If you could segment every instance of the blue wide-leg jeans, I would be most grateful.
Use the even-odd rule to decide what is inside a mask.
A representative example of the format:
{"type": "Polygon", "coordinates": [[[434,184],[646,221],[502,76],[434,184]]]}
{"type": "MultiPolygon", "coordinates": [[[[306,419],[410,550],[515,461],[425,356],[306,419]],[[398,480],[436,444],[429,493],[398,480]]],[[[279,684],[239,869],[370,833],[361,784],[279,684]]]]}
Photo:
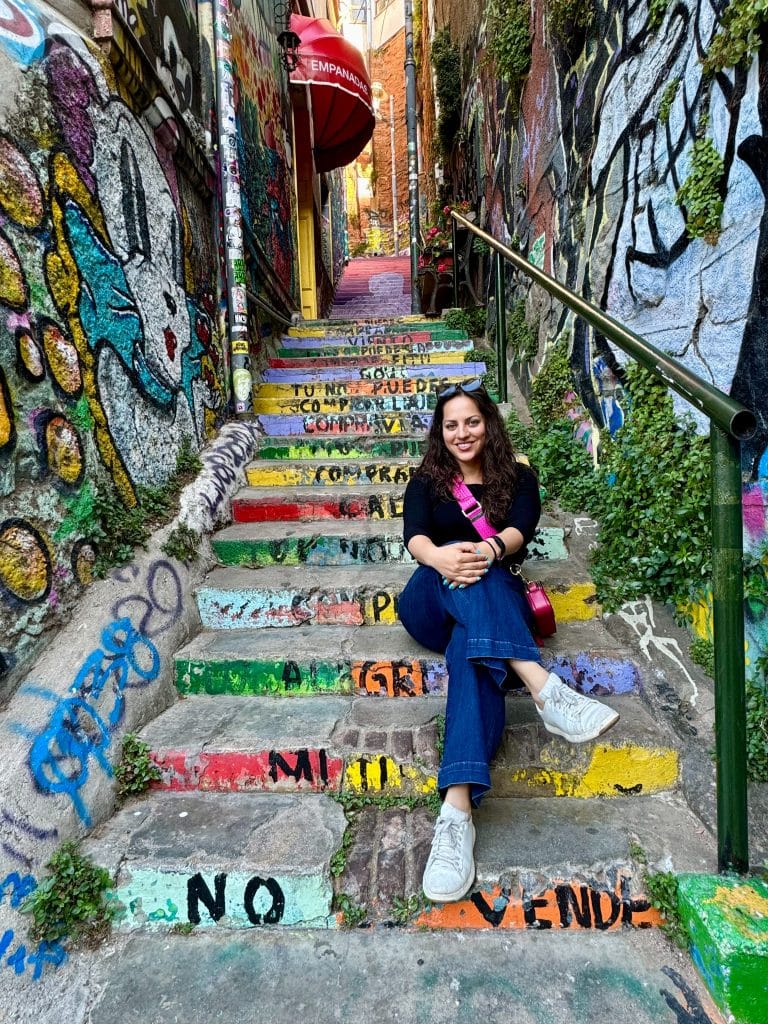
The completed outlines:
{"type": "Polygon", "coordinates": [[[447,700],[444,749],[438,779],[441,794],[451,785],[468,784],[473,805],[477,806],[490,787],[490,764],[502,739],[505,722],[505,699],[509,669],[507,658],[541,663],[540,653],[529,628],[530,616],[521,581],[502,566],[493,566],[482,580],[463,589],[451,589],[442,583],[441,575],[431,567],[419,565],[400,596],[397,608],[401,622],[415,640],[430,649],[445,654],[449,677],[447,700]]]}

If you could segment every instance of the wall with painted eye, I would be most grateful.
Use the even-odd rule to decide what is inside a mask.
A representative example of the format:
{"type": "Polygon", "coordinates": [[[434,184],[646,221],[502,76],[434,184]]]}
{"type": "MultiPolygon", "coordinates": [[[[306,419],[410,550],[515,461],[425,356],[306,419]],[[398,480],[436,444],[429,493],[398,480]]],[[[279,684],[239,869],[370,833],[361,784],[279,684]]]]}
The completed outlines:
{"type": "Polygon", "coordinates": [[[25,663],[69,612],[91,577],[103,541],[98,502],[104,498],[130,511],[145,488],[160,488],[175,474],[181,453],[198,450],[222,420],[227,400],[223,354],[218,330],[217,255],[212,232],[210,164],[206,165],[197,43],[190,24],[182,34],[166,11],[160,12],[158,58],[142,80],[119,78],[104,53],[45,4],[8,0],[0,31],[0,80],[5,99],[0,112],[0,696],[22,672],[25,663]]]}

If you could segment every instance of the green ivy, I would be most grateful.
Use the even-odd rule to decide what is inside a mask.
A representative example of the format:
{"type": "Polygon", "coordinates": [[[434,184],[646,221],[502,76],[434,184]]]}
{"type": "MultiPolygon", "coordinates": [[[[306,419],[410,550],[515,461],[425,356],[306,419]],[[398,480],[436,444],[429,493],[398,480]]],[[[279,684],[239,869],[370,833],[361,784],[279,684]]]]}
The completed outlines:
{"type": "Polygon", "coordinates": [[[75,841],[66,841],[56,852],[46,866],[50,873],[22,905],[22,912],[31,914],[33,919],[28,934],[33,941],[54,942],[67,937],[73,942],[83,941],[94,942],[107,936],[118,905],[107,901],[107,893],[112,887],[112,880],[107,870],[94,865],[81,854],[75,841]]]}
{"type": "Polygon", "coordinates": [[[523,361],[529,361],[536,357],[538,349],[538,319],[534,327],[527,323],[525,311],[525,299],[519,299],[507,314],[507,342],[508,346],[514,354],[516,359],[523,361]]]}
{"type": "Polygon", "coordinates": [[[755,53],[759,50],[761,43],[760,29],[768,19],[768,0],[732,0],[723,13],[718,30],[702,63],[706,73],[713,74],[728,67],[749,66],[755,53]]]}
{"type": "Polygon", "coordinates": [[[690,173],[677,192],[676,203],[684,209],[687,235],[691,238],[702,238],[712,245],[716,244],[720,231],[720,224],[724,203],[719,190],[724,177],[724,161],[709,138],[699,138],[694,141],[691,159],[690,173]]]}
{"type": "MultiPolygon", "coordinates": [[[[98,552],[93,571],[94,576],[103,577],[114,567],[130,561],[136,548],[145,548],[152,531],[172,517],[178,506],[178,496],[181,490],[203,467],[189,437],[184,437],[177,456],[176,469],[170,478],[160,487],[139,486],[136,490],[136,502],[132,507],[126,506],[114,492],[100,491],[92,498],[92,511],[97,524],[92,532],[98,544],[98,552]]],[[[188,563],[198,557],[199,537],[186,527],[180,526],[170,534],[163,551],[188,563]]]]}
{"type": "Polygon", "coordinates": [[[689,939],[680,915],[678,898],[679,886],[677,877],[670,872],[648,873],[644,879],[647,896],[652,905],[658,910],[662,917],[661,931],[678,947],[685,950],[689,945],[689,939]]]}
{"type": "Polygon", "coordinates": [[[696,664],[700,665],[710,677],[714,677],[714,645],[711,639],[697,637],[692,641],[690,649],[690,656],[692,661],[696,664]]]}
{"type": "Polygon", "coordinates": [[[567,338],[561,338],[548,352],[544,362],[531,386],[530,409],[534,421],[540,426],[565,417],[567,405],[567,397],[573,390],[573,382],[569,364],[567,338]]]}
{"type": "Polygon", "coordinates": [[[625,386],[631,399],[625,423],[606,450],[602,473],[608,486],[600,516],[600,542],[593,556],[592,574],[600,599],[608,611],[643,595],[678,606],[685,605],[707,586],[711,573],[710,456],[708,440],[697,434],[691,421],[680,424],[675,418],[671,396],[664,385],[636,363],[626,370],[625,386]]]}
{"type": "Polygon", "coordinates": [[[486,370],[482,378],[484,386],[489,393],[494,395],[498,395],[498,361],[495,349],[489,348],[474,348],[464,354],[464,362],[484,362],[486,365],[486,370]]]}
{"type": "Polygon", "coordinates": [[[459,136],[461,125],[461,96],[460,49],[452,40],[448,28],[444,28],[435,34],[431,49],[431,60],[435,75],[435,91],[440,110],[437,127],[438,138],[444,159],[448,160],[459,136]]]}
{"type": "Polygon", "coordinates": [[[555,37],[565,44],[573,34],[586,30],[593,21],[595,13],[594,0],[547,0],[546,6],[548,26],[555,37]]]}
{"type": "Polygon", "coordinates": [[[662,26],[670,0],[649,0],[648,7],[648,22],[649,28],[655,31],[662,26]]]}
{"type": "Polygon", "coordinates": [[[150,747],[134,733],[126,733],[123,738],[122,745],[121,760],[115,767],[115,777],[118,784],[118,795],[122,798],[140,794],[146,791],[153,781],[159,781],[161,777],[160,770],[151,758],[150,747]]]}
{"type": "Polygon", "coordinates": [[[485,305],[471,308],[454,308],[445,311],[442,316],[442,322],[447,329],[464,331],[470,337],[475,338],[482,337],[485,332],[487,313],[485,305]]]}
{"type": "Polygon", "coordinates": [[[750,780],[756,782],[768,782],[768,656],[764,655],[758,659],[755,666],[757,671],[754,680],[746,680],[747,752],[747,773],[750,780]]]}
{"type": "Polygon", "coordinates": [[[200,550],[200,534],[182,522],[170,533],[161,550],[169,556],[186,565],[193,563],[199,558],[200,550]]]}
{"type": "Polygon", "coordinates": [[[662,95],[659,110],[659,121],[663,124],[667,124],[672,105],[679,89],[680,79],[676,77],[668,83],[662,95]]]}
{"type": "Polygon", "coordinates": [[[495,63],[498,76],[508,82],[515,82],[525,76],[530,69],[532,41],[530,32],[531,6],[529,0],[491,0],[488,9],[488,51],[495,63]]]}

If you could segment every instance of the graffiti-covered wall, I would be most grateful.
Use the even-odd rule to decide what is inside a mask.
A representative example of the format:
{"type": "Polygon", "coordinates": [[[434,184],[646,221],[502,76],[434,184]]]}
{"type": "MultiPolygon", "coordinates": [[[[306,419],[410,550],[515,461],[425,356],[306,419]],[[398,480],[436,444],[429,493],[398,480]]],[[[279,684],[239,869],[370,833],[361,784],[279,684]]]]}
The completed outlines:
{"type": "Polygon", "coordinates": [[[298,285],[296,277],[295,206],[291,121],[287,74],[281,66],[274,22],[274,5],[268,0],[244,0],[233,6],[231,23],[233,72],[236,92],[243,221],[252,292],[262,291],[257,282],[267,272],[274,284],[281,283],[284,297],[296,300],[298,285]],[[253,240],[258,240],[261,252],[253,248],[253,240]]]}
{"type": "MultiPolygon", "coordinates": [[[[0,688],[21,668],[52,628],[65,621],[90,577],[99,542],[94,503],[98,493],[117,497],[130,508],[140,486],[159,486],[175,472],[182,445],[198,449],[222,419],[226,401],[221,347],[216,326],[216,255],[212,243],[210,195],[183,172],[178,126],[162,91],[150,92],[147,109],[137,109],[105,55],[43,3],[7,0],[0,30],[0,259],[0,688]]],[[[195,105],[194,66],[170,40],[169,15],[161,15],[172,76],[158,55],[159,80],[173,90],[173,104],[195,105]]]]}
{"type": "MultiPolygon", "coordinates": [[[[745,447],[747,541],[754,553],[764,550],[768,538],[764,496],[768,485],[768,287],[768,211],[766,207],[768,123],[768,53],[764,28],[762,48],[746,66],[705,73],[704,64],[720,27],[726,3],[686,0],[666,5],[596,0],[582,28],[562,17],[565,6],[555,0],[534,0],[531,13],[532,60],[524,81],[503,81],[493,60],[483,59],[493,47],[489,12],[478,22],[474,37],[474,61],[464,63],[462,127],[452,185],[482,211],[489,229],[501,239],[518,241],[527,257],[704,378],[756,410],[760,429],[745,447]],[[706,190],[707,165],[714,170],[706,190]]],[[[571,341],[571,363],[581,400],[597,430],[615,430],[623,421],[622,399],[614,391],[612,370],[620,356],[588,326],[531,292],[527,303],[543,316],[539,357],[521,371],[535,374],[547,346],[567,331],[571,341]]],[[[457,0],[440,0],[438,28],[453,21],[457,0]]],[[[754,620],[748,628],[764,649],[763,624],[754,620]]]]}

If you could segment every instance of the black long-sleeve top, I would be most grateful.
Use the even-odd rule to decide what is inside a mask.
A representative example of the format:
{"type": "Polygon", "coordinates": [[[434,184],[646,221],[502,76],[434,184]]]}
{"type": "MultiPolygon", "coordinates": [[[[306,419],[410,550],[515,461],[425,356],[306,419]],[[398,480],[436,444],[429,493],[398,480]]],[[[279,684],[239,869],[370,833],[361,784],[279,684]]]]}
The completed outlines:
{"type": "MultiPolygon", "coordinates": [[[[436,496],[433,483],[427,478],[415,474],[407,485],[404,498],[404,539],[406,546],[414,536],[425,535],[437,546],[456,541],[479,541],[479,535],[470,521],[464,516],[456,499],[445,501],[436,496]]],[[[504,564],[515,563],[520,564],[527,555],[526,546],[532,539],[541,514],[541,506],[538,482],[533,472],[523,464],[518,464],[517,480],[505,521],[501,524],[492,524],[500,531],[508,527],[516,527],[524,537],[524,547],[504,560],[504,564]]],[[[472,484],[468,488],[475,498],[480,502],[485,485],[472,484]]]]}

